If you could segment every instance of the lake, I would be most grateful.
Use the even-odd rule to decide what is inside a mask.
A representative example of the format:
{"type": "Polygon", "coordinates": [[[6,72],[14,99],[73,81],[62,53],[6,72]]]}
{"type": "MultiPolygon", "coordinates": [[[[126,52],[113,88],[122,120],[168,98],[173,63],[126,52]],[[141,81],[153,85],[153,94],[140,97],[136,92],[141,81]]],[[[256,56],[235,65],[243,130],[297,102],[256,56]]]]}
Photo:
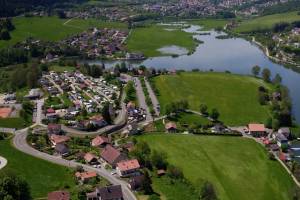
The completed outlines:
{"type": "MultiPolygon", "coordinates": [[[[263,52],[254,44],[241,38],[217,39],[216,36],[220,35],[224,35],[224,33],[218,33],[214,31],[209,31],[211,35],[200,35],[201,31],[198,30],[202,27],[196,26],[191,26],[184,31],[195,33],[195,38],[204,42],[205,43],[199,45],[194,53],[190,55],[183,55],[176,57],[167,56],[150,58],[138,63],[127,62],[133,66],[138,65],[143,65],[150,67],[164,69],[178,69],[191,70],[196,68],[205,71],[212,69],[218,71],[222,72],[227,70],[233,73],[240,74],[251,74],[251,70],[254,65],[258,65],[264,68],[268,68],[272,72],[272,76],[276,76],[276,73],[280,74],[282,78],[282,83],[289,88],[293,104],[293,114],[299,124],[300,122],[300,74],[279,64],[277,64],[268,59],[263,52]]],[[[118,61],[113,62],[111,61],[104,62],[108,68],[109,67],[115,65],[118,61]]],[[[90,61],[91,64],[99,64],[104,61],[90,61]]]]}

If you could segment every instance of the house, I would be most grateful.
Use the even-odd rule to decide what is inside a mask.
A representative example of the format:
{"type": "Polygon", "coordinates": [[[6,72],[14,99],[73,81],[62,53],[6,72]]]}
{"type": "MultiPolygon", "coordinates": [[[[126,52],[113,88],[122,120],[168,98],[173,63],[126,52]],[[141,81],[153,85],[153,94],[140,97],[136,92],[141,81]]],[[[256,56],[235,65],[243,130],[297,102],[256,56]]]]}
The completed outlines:
{"type": "Polygon", "coordinates": [[[220,123],[216,124],[211,128],[211,129],[213,133],[223,133],[226,129],[226,127],[222,124],[218,124],[220,123]]]}
{"type": "Polygon", "coordinates": [[[100,188],[96,188],[96,190],[95,191],[91,193],[87,193],[86,196],[87,196],[87,200],[122,200],[124,199],[123,196],[121,185],[111,185],[113,186],[109,186],[100,188]]]}
{"type": "Polygon", "coordinates": [[[47,128],[48,132],[48,134],[52,135],[53,134],[57,135],[61,134],[61,125],[59,124],[48,124],[47,128]]]}
{"type": "Polygon", "coordinates": [[[142,185],[145,178],[144,175],[138,175],[140,176],[135,176],[131,178],[130,177],[129,183],[128,185],[131,190],[135,190],[135,191],[140,189],[142,185]]]}
{"type": "Polygon", "coordinates": [[[23,97],[31,100],[35,100],[38,99],[43,96],[43,92],[38,88],[34,89],[32,89],[30,90],[28,95],[27,95],[23,97]]]}
{"type": "Polygon", "coordinates": [[[157,174],[160,178],[160,176],[164,176],[166,173],[167,172],[163,169],[159,169],[158,171],[157,169],[157,174]]]}
{"type": "Polygon", "coordinates": [[[133,159],[133,160],[122,161],[117,163],[116,168],[117,174],[122,177],[126,176],[135,175],[139,173],[138,170],[140,169],[140,165],[137,159],[133,159]]]}
{"type": "Polygon", "coordinates": [[[108,144],[110,144],[110,139],[106,137],[102,136],[96,136],[91,142],[91,144],[93,147],[104,146],[108,144]]]}
{"type": "Polygon", "coordinates": [[[277,145],[280,147],[282,147],[284,145],[288,145],[288,140],[283,134],[279,133],[277,133],[276,136],[277,145]]]}
{"type": "Polygon", "coordinates": [[[65,144],[61,143],[60,143],[56,145],[55,148],[55,152],[59,155],[63,156],[67,156],[69,154],[69,150],[67,146],[65,144]]]}
{"type": "Polygon", "coordinates": [[[177,131],[177,127],[176,123],[172,122],[168,122],[167,124],[166,122],[165,128],[167,132],[171,133],[172,132],[176,132],[177,131]]]}
{"type": "Polygon", "coordinates": [[[70,193],[66,191],[54,191],[49,193],[48,194],[48,198],[46,199],[51,200],[69,200],[70,198],[70,193]]]}
{"type": "Polygon", "coordinates": [[[70,140],[70,137],[62,135],[59,135],[54,134],[50,135],[50,140],[54,147],[55,146],[58,144],[64,143],[70,140]]]}
{"type": "Polygon", "coordinates": [[[76,171],[75,176],[77,179],[78,180],[82,183],[85,183],[93,178],[96,178],[97,177],[97,173],[93,171],[89,171],[91,172],[77,172],[76,171]]]}
{"type": "Polygon", "coordinates": [[[108,143],[108,146],[107,144],[101,153],[101,158],[113,167],[115,167],[117,163],[121,161],[122,160],[124,160],[125,156],[121,154],[122,153],[110,145],[108,143]]]}
{"type": "Polygon", "coordinates": [[[97,164],[98,163],[98,159],[97,158],[94,154],[90,153],[86,153],[84,156],[84,161],[85,159],[86,163],[90,164],[94,165],[92,164],[97,164]]]}
{"type": "Polygon", "coordinates": [[[250,134],[255,137],[259,137],[264,136],[266,135],[266,131],[265,126],[264,124],[249,124],[248,127],[250,134]]]}
{"type": "Polygon", "coordinates": [[[107,125],[107,123],[101,115],[94,115],[96,116],[92,116],[90,119],[90,123],[97,127],[103,127],[107,125]]]}
{"type": "Polygon", "coordinates": [[[282,134],[288,139],[290,136],[291,132],[289,128],[287,127],[283,127],[279,129],[278,132],[278,133],[282,134]]]}

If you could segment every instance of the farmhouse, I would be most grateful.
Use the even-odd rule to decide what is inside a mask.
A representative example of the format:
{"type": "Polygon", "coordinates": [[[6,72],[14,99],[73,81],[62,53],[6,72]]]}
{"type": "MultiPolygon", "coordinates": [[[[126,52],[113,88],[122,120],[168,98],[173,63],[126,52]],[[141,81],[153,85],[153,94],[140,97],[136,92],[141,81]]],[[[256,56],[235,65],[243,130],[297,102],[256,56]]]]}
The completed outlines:
{"type": "Polygon", "coordinates": [[[95,178],[97,177],[97,173],[92,171],[88,172],[76,172],[75,175],[77,179],[78,180],[83,183],[85,183],[90,180],[90,179],[95,178]]]}
{"type": "Polygon", "coordinates": [[[276,137],[277,145],[280,147],[284,145],[288,145],[288,139],[285,137],[286,136],[280,133],[277,133],[275,137],[276,137]]]}
{"type": "Polygon", "coordinates": [[[167,124],[166,122],[165,128],[167,132],[171,133],[172,132],[176,132],[177,130],[177,126],[175,122],[168,122],[167,124]]]}
{"type": "Polygon", "coordinates": [[[123,195],[121,185],[111,185],[113,186],[109,186],[100,188],[96,188],[96,190],[95,191],[91,193],[87,193],[86,196],[87,196],[87,200],[123,200],[123,195]]]}
{"type": "Polygon", "coordinates": [[[139,163],[137,159],[133,159],[133,160],[122,161],[118,163],[117,164],[116,170],[118,175],[122,177],[127,176],[133,175],[137,174],[139,169],[140,169],[140,167],[139,163]]]}
{"type": "Polygon", "coordinates": [[[56,191],[48,193],[48,200],[69,200],[70,198],[70,193],[66,191],[56,191]]]}
{"type": "Polygon", "coordinates": [[[54,147],[58,144],[64,143],[70,140],[70,137],[61,135],[52,134],[50,137],[50,140],[54,147]]]}
{"type": "Polygon", "coordinates": [[[55,148],[55,152],[59,155],[63,156],[67,156],[69,154],[69,150],[67,146],[65,144],[61,143],[60,143],[56,145],[55,148]]]}
{"type": "Polygon", "coordinates": [[[264,124],[249,124],[248,127],[250,134],[255,137],[260,137],[265,135],[266,134],[266,130],[264,124]]]}
{"type": "Polygon", "coordinates": [[[104,146],[108,144],[110,144],[110,142],[109,138],[102,136],[98,136],[96,137],[92,140],[91,144],[93,147],[104,146]]]}
{"type": "Polygon", "coordinates": [[[101,153],[101,158],[104,160],[113,167],[115,167],[117,163],[124,159],[125,157],[125,156],[121,154],[122,153],[110,145],[106,145],[102,152],[101,153]]]}
{"type": "Polygon", "coordinates": [[[84,160],[87,162],[85,163],[94,164],[98,163],[98,159],[97,158],[94,154],[90,153],[86,153],[84,156],[84,160]]]}
{"type": "Polygon", "coordinates": [[[287,138],[289,138],[291,133],[290,129],[287,127],[283,127],[279,129],[278,132],[278,133],[282,134],[287,138]]]}

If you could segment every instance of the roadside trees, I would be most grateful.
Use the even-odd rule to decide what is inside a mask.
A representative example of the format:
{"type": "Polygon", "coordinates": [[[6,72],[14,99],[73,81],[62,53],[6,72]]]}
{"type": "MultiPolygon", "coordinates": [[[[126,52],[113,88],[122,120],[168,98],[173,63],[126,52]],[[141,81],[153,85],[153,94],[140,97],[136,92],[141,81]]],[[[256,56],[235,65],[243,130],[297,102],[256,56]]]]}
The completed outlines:
{"type": "Polygon", "coordinates": [[[207,111],[208,109],[207,105],[203,104],[201,104],[200,107],[200,113],[204,115],[207,115],[207,111]]]}
{"type": "Polygon", "coordinates": [[[265,68],[264,70],[263,68],[262,74],[263,80],[267,82],[270,82],[271,73],[269,69],[265,68]]]}
{"type": "Polygon", "coordinates": [[[219,111],[215,108],[213,108],[210,114],[210,117],[215,121],[217,121],[220,115],[219,111]]]}
{"type": "Polygon", "coordinates": [[[256,77],[259,75],[261,68],[257,65],[253,67],[252,70],[252,74],[256,77]]]}

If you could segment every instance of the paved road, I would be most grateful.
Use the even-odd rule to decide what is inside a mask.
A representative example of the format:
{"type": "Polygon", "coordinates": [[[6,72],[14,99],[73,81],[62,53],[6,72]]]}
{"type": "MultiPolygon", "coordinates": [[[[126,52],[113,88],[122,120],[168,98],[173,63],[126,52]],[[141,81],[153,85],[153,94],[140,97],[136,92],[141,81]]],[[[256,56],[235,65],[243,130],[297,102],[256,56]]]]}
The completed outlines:
{"type": "Polygon", "coordinates": [[[152,120],[152,118],[149,107],[147,106],[144,93],[142,88],[141,83],[139,79],[135,77],[133,77],[134,83],[136,90],[137,95],[139,104],[139,107],[144,109],[145,111],[146,109],[146,121],[152,120]]]}
{"type": "Polygon", "coordinates": [[[127,183],[111,175],[107,170],[103,169],[97,169],[92,167],[88,165],[86,165],[72,161],[65,160],[60,157],[50,155],[39,151],[35,149],[28,145],[26,141],[27,133],[27,129],[23,129],[23,130],[17,132],[13,140],[13,143],[16,148],[21,151],[28,154],[38,158],[46,160],[50,162],[68,167],[70,167],[74,168],[78,166],[82,166],[85,170],[89,171],[93,171],[97,172],[98,175],[105,178],[111,183],[115,185],[121,185],[122,187],[123,192],[125,200],[136,200],[136,198],[132,191],[127,187],[127,183]]]}
{"type": "Polygon", "coordinates": [[[7,160],[3,157],[0,156],[0,169],[4,168],[6,166],[7,162],[7,160]]]}
{"type": "Polygon", "coordinates": [[[41,99],[36,101],[37,106],[36,117],[35,123],[37,124],[41,124],[42,123],[43,115],[43,110],[42,108],[44,104],[44,99],[41,99]]]}
{"type": "Polygon", "coordinates": [[[153,105],[153,108],[157,117],[158,116],[160,115],[160,105],[158,100],[151,86],[146,77],[144,77],[145,83],[146,86],[150,97],[153,105]]]}

